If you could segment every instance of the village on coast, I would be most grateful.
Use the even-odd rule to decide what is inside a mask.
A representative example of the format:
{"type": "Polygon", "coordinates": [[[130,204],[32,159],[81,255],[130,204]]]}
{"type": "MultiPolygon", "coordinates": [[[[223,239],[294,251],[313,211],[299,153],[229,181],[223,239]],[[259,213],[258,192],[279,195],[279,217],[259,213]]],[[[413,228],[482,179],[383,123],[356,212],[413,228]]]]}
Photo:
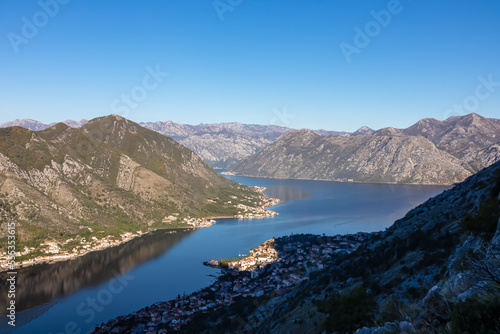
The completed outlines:
{"type": "Polygon", "coordinates": [[[134,333],[168,333],[179,330],[184,326],[190,323],[198,312],[207,313],[216,309],[229,306],[235,303],[240,298],[259,297],[272,292],[276,299],[302,282],[309,280],[309,274],[321,270],[338,255],[351,253],[357,249],[362,243],[373,235],[369,233],[358,233],[351,235],[337,235],[333,237],[323,237],[311,235],[294,235],[269,239],[243,257],[232,259],[211,260],[204,263],[212,267],[221,268],[223,273],[211,286],[191,294],[180,296],[173,300],[158,303],[131,314],[116,318],[98,327],[94,333],[98,334],[127,332],[134,333]]]}
{"type": "MultiPolygon", "coordinates": [[[[14,255],[14,259],[21,258],[27,258],[25,259],[12,261],[12,256],[5,251],[0,253],[0,272],[7,271],[44,263],[53,263],[63,261],[71,260],[91,252],[103,250],[110,247],[115,247],[152,231],[149,227],[146,231],[139,230],[134,232],[125,232],[118,235],[109,235],[99,238],[95,236],[89,237],[76,237],[57,242],[55,241],[46,241],[40,244],[37,248],[33,247],[25,247],[21,250],[17,250],[14,255]],[[30,254],[35,254],[38,256],[30,256],[30,254]]],[[[196,229],[209,227],[216,223],[216,218],[230,218],[247,219],[273,217],[279,213],[266,208],[280,203],[279,199],[266,197],[263,193],[266,187],[254,187],[257,191],[261,192],[260,205],[250,206],[242,204],[233,204],[239,210],[236,215],[229,217],[211,217],[197,218],[188,216],[186,217],[180,217],[179,213],[174,213],[164,218],[162,222],[167,229],[170,224],[177,224],[181,228],[196,229]]],[[[82,229],[87,229],[92,233],[92,228],[81,226],[82,229]]],[[[173,229],[170,233],[177,233],[173,229]]],[[[229,200],[227,204],[232,204],[229,200]]]]}

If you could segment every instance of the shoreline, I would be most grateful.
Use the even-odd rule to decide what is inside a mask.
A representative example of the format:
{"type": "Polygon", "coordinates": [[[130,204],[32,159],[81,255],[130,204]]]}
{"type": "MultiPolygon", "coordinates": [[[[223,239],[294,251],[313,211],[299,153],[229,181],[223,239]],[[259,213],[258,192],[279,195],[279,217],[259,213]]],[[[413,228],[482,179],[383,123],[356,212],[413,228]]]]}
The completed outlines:
{"type": "Polygon", "coordinates": [[[234,216],[212,216],[208,217],[204,217],[204,219],[210,220],[227,219],[232,219],[236,217],[234,216]]]}
{"type": "Polygon", "coordinates": [[[293,180],[316,181],[336,182],[341,183],[351,183],[372,184],[376,184],[399,185],[425,186],[439,186],[452,187],[458,183],[447,184],[435,183],[410,183],[388,182],[363,181],[351,180],[353,181],[343,180],[325,179],[315,178],[317,179],[303,178],[277,177],[265,176],[259,176],[243,174],[238,174],[231,172],[221,172],[222,175],[250,178],[251,179],[264,179],[287,180],[293,180]]]}
{"type": "MultiPolygon", "coordinates": [[[[158,230],[156,229],[152,230],[138,234],[132,234],[132,236],[128,238],[117,241],[106,246],[105,247],[93,248],[80,253],[66,253],[54,255],[49,255],[37,260],[37,258],[33,259],[25,260],[21,263],[15,262],[14,270],[24,269],[29,267],[33,267],[39,265],[48,265],[63,262],[75,260],[88,254],[101,251],[119,246],[127,243],[133,240],[138,237],[142,237],[158,230]]],[[[177,230],[193,230],[196,228],[190,227],[176,227],[178,228],[169,229],[165,228],[160,230],[172,230],[171,234],[172,233],[177,233],[177,230]]],[[[7,267],[6,269],[3,263],[0,269],[0,274],[5,272],[12,271],[12,269],[7,267]]],[[[103,240],[102,238],[97,240],[103,240]]]]}
{"type": "Polygon", "coordinates": [[[117,330],[131,332],[162,332],[179,331],[184,326],[188,326],[196,314],[207,313],[216,314],[218,309],[231,307],[232,304],[247,298],[257,298],[269,294],[276,303],[287,302],[281,297],[295,288],[304,281],[309,281],[311,274],[325,269],[337,257],[354,252],[365,242],[381,232],[366,233],[360,232],[354,234],[327,236],[301,234],[283,236],[276,239],[272,238],[263,242],[242,258],[229,260],[222,266],[220,261],[212,260],[203,262],[204,265],[223,270],[223,274],[217,277],[215,282],[195,292],[165,301],[158,302],[128,314],[119,316],[97,325],[91,333],[100,334],[112,332],[117,330]]]}
{"type": "MultiPolygon", "coordinates": [[[[2,255],[2,259],[0,263],[0,274],[7,272],[45,264],[54,264],[60,262],[71,261],[93,252],[103,251],[110,248],[122,245],[134,239],[159,230],[172,230],[175,234],[177,229],[188,230],[195,230],[209,227],[216,223],[218,219],[256,219],[272,217],[278,214],[275,211],[267,210],[267,208],[277,204],[280,200],[263,195],[264,187],[256,187],[257,191],[261,192],[264,197],[265,202],[262,207],[252,207],[254,212],[246,213],[242,215],[224,216],[217,216],[198,218],[191,218],[186,220],[186,226],[182,227],[168,228],[168,227],[151,230],[144,232],[140,231],[132,232],[124,232],[121,234],[122,240],[111,240],[110,235],[100,239],[92,237],[92,242],[99,243],[92,248],[87,249],[85,246],[78,252],[69,253],[67,252],[59,254],[58,247],[56,242],[45,242],[44,245],[49,245],[57,250],[53,256],[49,254],[31,259],[25,260],[20,263],[14,260],[14,266],[10,267],[9,263],[12,259],[6,255],[2,255]]],[[[26,249],[21,252],[16,252],[16,258],[31,253],[30,249],[27,253],[26,249]]]]}

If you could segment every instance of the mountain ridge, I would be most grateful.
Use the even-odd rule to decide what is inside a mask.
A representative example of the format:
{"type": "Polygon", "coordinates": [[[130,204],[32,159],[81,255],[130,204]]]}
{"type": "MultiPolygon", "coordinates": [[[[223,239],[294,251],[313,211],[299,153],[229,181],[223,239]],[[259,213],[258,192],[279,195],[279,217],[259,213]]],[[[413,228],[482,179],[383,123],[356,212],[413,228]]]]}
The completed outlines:
{"type": "Polygon", "coordinates": [[[500,157],[498,152],[500,140],[500,120],[485,118],[476,114],[452,117],[443,121],[424,119],[405,129],[399,129],[388,127],[369,133],[352,135],[347,137],[335,136],[314,136],[310,133],[299,130],[288,132],[266,147],[230,167],[228,172],[244,176],[367,182],[433,184],[451,184],[462,181],[467,177],[497,161],[500,157]]]}
{"type": "MultiPolygon", "coordinates": [[[[213,167],[225,168],[246,157],[256,152],[272,142],[282,134],[292,130],[291,128],[275,125],[271,125],[245,124],[237,122],[219,123],[213,123],[193,125],[176,123],[172,121],[158,121],[156,122],[143,122],[138,124],[142,126],[172,138],[195,152],[213,167]]],[[[4,127],[17,125],[34,130],[42,130],[56,123],[46,124],[29,119],[23,120],[17,120],[0,125],[0,128],[4,127]]],[[[323,130],[314,130],[318,133],[325,135],[349,135],[349,132],[343,132],[323,130]]],[[[79,127],[83,125],[88,121],[84,119],[78,122],[69,120],[63,122],[72,127],[79,127]]]]}
{"type": "Polygon", "coordinates": [[[112,115],[91,120],[80,128],[72,128],[64,123],[58,123],[44,130],[33,131],[17,126],[0,129],[0,210],[1,218],[0,239],[6,238],[8,231],[6,221],[17,221],[16,234],[19,238],[18,247],[40,247],[40,241],[70,239],[88,230],[102,231],[102,236],[155,228],[190,227],[181,219],[192,217],[232,216],[238,214],[237,204],[250,205],[250,200],[259,204],[262,194],[249,187],[240,185],[221,176],[192,151],[170,138],[116,115],[112,115]],[[163,221],[166,216],[175,216],[174,223],[163,221]],[[234,195],[232,201],[227,200],[234,195]]]}

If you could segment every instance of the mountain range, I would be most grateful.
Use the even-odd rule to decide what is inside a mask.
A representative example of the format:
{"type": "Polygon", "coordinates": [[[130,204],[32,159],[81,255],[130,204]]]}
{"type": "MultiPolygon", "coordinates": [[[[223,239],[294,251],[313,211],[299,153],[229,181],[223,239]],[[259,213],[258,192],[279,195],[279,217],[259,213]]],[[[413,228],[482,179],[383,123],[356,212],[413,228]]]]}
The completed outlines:
{"type": "MultiPolygon", "coordinates": [[[[364,126],[353,133],[321,130],[296,130],[275,125],[256,125],[236,123],[222,123],[191,125],[175,123],[171,121],[139,123],[142,127],[150,129],[173,139],[192,150],[211,166],[226,169],[231,173],[244,176],[391,183],[440,184],[450,184],[462,181],[467,177],[500,159],[500,120],[474,114],[454,116],[442,121],[426,118],[405,129],[386,127],[376,131],[364,126]]],[[[1,127],[16,125],[35,130],[41,130],[51,126],[32,120],[16,120],[0,126],[1,127]]],[[[63,123],[73,127],[83,126],[87,120],[76,121],[68,120],[63,123]]]]}
{"type": "Polygon", "coordinates": [[[92,119],[80,128],[72,128],[61,122],[41,131],[33,131],[17,126],[0,129],[0,202],[1,226],[0,237],[4,238],[8,234],[6,221],[17,220],[16,234],[19,238],[18,247],[25,245],[39,246],[40,241],[54,239],[67,239],[88,230],[105,233],[133,232],[161,225],[163,218],[175,214],[181,217],[204,217],[236,214],[235,204],[256,200],[262,195],[251,188],[240,185],[221,176],[193,152],[170,138],[116,115],[92,119]]]}
{"type": "Polygon", "coordinates": [[[430,184],[450,184],[462,181],[467,177],[499,160],[500,160],[500,120],[485,118],[476,114],[470,114],[463,116],[455,116],[442,121],[431,119],[423,119],[406,129],[384,128],[373,132],[369,131],[364,134],[354,134],[350,136],[322,136],[309,130],[296,130],[288,132],[266,147],[230,167],[229,172],[239,175],[261,177],[332,180],[350,181],[430,184]]]}
{"type": "MultiPolygon", "coordinates": [[[[0,125],[0,128],[4,128],[9,127],[18,126],[34,131],[40,131],[48,128],[58,123],[57,122],[48,124],[43,123],[35,120],[29,119],[16,119],[13,121],[7,122],[0,125]]],[[[61,122],[71,127],[80,127],[86,124],[89,121],[86,119],[79,120],[81,121],[68,120],[61,122]]]]}
{"type": "MultiPolygon", "coordinates": [[[[142,126],[172,138],[193,151],[212,167],[225,168],[267,146],[280,136],[292,130],[290,128],[274,125],[262,125],[244,124],[235,122],[229,123],[219,123],[194,125],[175,123],[171,121],[159,122],[148,122],[138,123],[142,126]]],[[[31,119],[17,119],[11,122],[3,123],[0,127],[20,126],[35,131],[44,130],[56,123],[46,124],[31,119]]],[[[342,132],[322,130],[314,130],[320,135],[350,135],[350,132],[342,132]]],[[[80,127],[88,121],[83,119],[79,121],[67,120],[63,122],[71,127],[80,127]]],[[[362,127],[358,132],[363,133],[374,131],[367,127],[362,127]]]]}
{"type": "Polygon", "coordinates": [[[292,129],[274,125],[252,125],[237,123],[223,123],[192,125],[181,124],[170,122],[161,122],[139,123],[143,126],[150,129],[172,138],[194,151],[210,165],[214,167],[225,168],[242,159],[254,153],[273,142],[277,138],[292,129]]]}

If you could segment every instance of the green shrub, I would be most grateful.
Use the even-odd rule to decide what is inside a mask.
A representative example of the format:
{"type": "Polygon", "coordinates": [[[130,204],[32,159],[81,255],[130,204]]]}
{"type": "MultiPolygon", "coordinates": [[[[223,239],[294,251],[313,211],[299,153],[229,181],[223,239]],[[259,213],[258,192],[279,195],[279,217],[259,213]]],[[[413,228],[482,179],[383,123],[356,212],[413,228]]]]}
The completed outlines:
{"type": "Polygon", "coordinates": [[[328,315],[321,328],[329,332],[350,333],[357,329],[370,324],[373,318],[372,314],[375,304],[373,298],[366,293],[365,289],[361,287],[357,287],[348,295],[344,295],[336,294],[326,301],[319,305],[319,311],[328,315]]]}
{"type": "Polygon", "coordinates": [[[401,320],[404,318],[403,315],[405,312],[405,304],[402,300],[389,298],[384,300],[382,307],[381,305],[381,309],[380,319],[384,322],[391,322],[401,320]]]}
{"type": "Polygon", "coordinates": [[[474,235],[482,237],[486,241],[490,241],[494,234],[496,230],[499,218],[500,218],[500,209],[499,202],[497,198],[490,198],[484,202],[478,211],[475,215],[468,214],[461,222],[460,226],[474,235]]]}
{"type": "Polygon", "coordinates": [[[500,299],[499,295],[494,297],[490,297],[484,300],[473,300],[469,299],[465,301],[456,303],[453,307],[450,313],[451,326],[453,333],[498,333],[500,326],[500,299]]]}

